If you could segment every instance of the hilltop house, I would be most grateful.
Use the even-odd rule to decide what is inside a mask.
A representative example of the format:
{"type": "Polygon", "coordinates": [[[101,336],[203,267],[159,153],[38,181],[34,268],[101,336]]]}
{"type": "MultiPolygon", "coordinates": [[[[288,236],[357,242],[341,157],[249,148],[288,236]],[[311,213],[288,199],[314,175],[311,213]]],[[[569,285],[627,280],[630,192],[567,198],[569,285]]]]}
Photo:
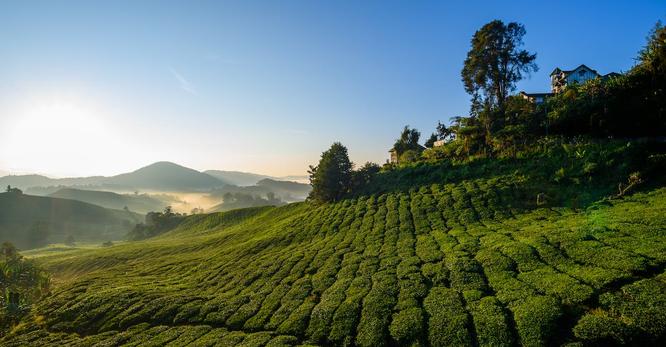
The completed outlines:
{"type": "Polygon", "coordinates": [[[572,70],[562,70],[558,67],[553,70],[550,75],[551,81],[551,89],[553,93],[558,93],[564,90],[567,85],[576,84],[582,84],[587,81],[602,76],[597,71],[590,68],[583,64],[572,70]]]}
{"type": "Polygon", "coordinates": [[[597,78],[605,79],[619,76],[619,73],[612,72],[605,75],[601,75],[595,70],[590,68],[583,64],[572,70],[563,70],[556,67],[550,75],[551,81],[551,93],[526,93],[522,90],[519,95],[533,103],[540,104],[544,102],[548,97],[561,92],[569,85],[576,84],[582,84],[592,79],[597,78]]]}

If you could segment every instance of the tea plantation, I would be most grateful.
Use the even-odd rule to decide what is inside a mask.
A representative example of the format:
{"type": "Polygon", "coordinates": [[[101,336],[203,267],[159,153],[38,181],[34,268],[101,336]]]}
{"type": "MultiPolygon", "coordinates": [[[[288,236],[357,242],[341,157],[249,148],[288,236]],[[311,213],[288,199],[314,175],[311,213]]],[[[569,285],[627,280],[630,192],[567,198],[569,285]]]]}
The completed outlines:
{"type": "Polygon", "coordinates": [[[382,173],[365,194],[330,204],[296,203],[281,207],[264,207],[188,217],[175,229],[157,238],[105,248],[42,256],[37,260],[53,274],[56,288],[36,305],[31,315],[0,340],[2,346],[290,346],[295,345],[420,346],[603,345],[626,344],[658,345],[666,343],[666,193],[657,174],[640,166],[660,156],[643,149],[635,151],[625,144],[599,150],[584,148],[543,158],[448,165],[429,164],[382,173]],[[640,191],[620,198],[607,199],[634,169],[650,173],[640,191]],[[547,202],[536,204],[538,194],[543,192],[547,202]]]}

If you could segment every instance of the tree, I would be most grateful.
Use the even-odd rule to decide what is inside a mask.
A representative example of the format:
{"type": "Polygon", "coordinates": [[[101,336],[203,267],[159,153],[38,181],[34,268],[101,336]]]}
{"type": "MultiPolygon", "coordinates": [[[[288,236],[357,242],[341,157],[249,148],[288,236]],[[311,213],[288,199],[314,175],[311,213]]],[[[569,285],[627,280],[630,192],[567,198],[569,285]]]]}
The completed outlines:
{"type": "Polygon", "coordinates": [[[416,129],[411,129],[407,124],[401,133],[400,137],[396,141],[393,147],[393,151],[394,149],[399,157],[406,151],[411,150],[417,151],[421,148],[418,143],[421,133],[416,129]]]}
{"type": "Polygon", "coordinates": [[[352,182],[353,190],[356,191],[360,189],[371,182],[372,178],[382,169],[378,164],[370,162],[366,162],[361,168],[352,172],[352,182]]]}
{"type": "Polygon", "coordinates": [[[438,124],[436,128],[438,140],[442,140],[446,141],[451,139],[454,135],[453,129],[450,128],[438,121],[438,124]]]}
{"type": "Polygon", "coordinates": [[[655,76],[666,76],[666,26],[663,26],[661,22],[657,22],[655,26],[650,33],[648,37],[646,46],[639,52],[637,69],[641,70],[645,70],[655,76]]]}
{"type": "Polygon", "coordinates": [[[30,304],[49,291],[49,277],[47,273],[41,269],[32,260],[27,260],[20,255],[11,243],[5,242],[0,247],[0,307],[3,309],[0,312],[0,328],[6,328],[6,326],[17,322],[24,314],[28,312],[30,304]]]}
{"type": "Polygon", "coordinates": [[[434,147],[434,143],[439,140],[438,135],[435,133],[433,133],[424,144],[425,147],[428,148],[432,148],[434,147]]]}
{"type": "Polygon", "coordinates": [[[472,97],[472,113],[478,115],[486,133],[486,141],[488,141],[491,133],[494,121],[497,117],[496,110],[503,111],[505,102],[511,92],[515,90],[515,83],[522,79],[523,74],[528,74],[539,69],[535,63],[536,55],[520,48],[524,44],[522,39],[526,32],[524,26],[515,22],[506,24],[500,20],[495,20],[486,24],[474,34],[471,43],[471,48],[466,57],[461,74],[465,89],[472,97]]]}
{"type": "Polygon", "coordinates": [[[352,171],[353,165],[349,159],[347,148],[337,141],[328,150],[322,153],[318,166],[311,166],[308,172],[310,176],[310,183],[313,188],[309,195],[309,199],[320,202],[327,202],[336,201],[340,199],[350,191],[352,180],[352,171]]]}
{"type": "Polygon", "coordinates": [[[20,189],[15,187],[11,187],[9,184],[6,189],[7,194],[8,193],[19,194],[19,195],[23,193],[20,189]]]}

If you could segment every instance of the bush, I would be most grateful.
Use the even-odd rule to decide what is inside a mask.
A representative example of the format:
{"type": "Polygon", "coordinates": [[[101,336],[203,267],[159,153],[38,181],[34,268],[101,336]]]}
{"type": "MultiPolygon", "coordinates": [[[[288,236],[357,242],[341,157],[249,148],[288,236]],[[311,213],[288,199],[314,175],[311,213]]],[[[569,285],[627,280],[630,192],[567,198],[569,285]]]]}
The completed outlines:
{"type": "Polygon", "coordinates": [[[557,325],[557,321],[562,315],[559,302],[554,298],[547,296],[530,296],[510,306],[513,313],[521,344],[528,346],[540,346],[547,345],[552,337],[557,325]]]}
{"type": "Polygon", "coordinates": [[[394,314],[389,329],[392,337],[401,345],[406,345],[415,340],[422,334],[424,321],[425,318],[422,309],[418,307],[413,307],[394,314]]]}
{"type": "Polygon", "coordinates": [[[471,311],[477,336],[477,341],[480,346],[511,346],[515,344],[513,338],[510,327],[501,305],[497,299],[493,297],[483,297],[478,302],[471,305],[471,311]]]}
{"type": "Polygon", "coordinates": [[[458,293],[454,290],[442,287],[433,287],[423,303],[424,308],[430,317],[428,321],[428,339],[431,346],[471,345],[472,341],[468,329],[468,317],[458,293]]]}
{"type": "Polygon", "coordinates": [[[590,344],[602,345],[619,344],[628,344],[631,340],[634,333],[630,327],[620,320],[603,314],[592,314],[588,313],[581,318],[573,329],[574,335],[578,338],[590,344]]]}

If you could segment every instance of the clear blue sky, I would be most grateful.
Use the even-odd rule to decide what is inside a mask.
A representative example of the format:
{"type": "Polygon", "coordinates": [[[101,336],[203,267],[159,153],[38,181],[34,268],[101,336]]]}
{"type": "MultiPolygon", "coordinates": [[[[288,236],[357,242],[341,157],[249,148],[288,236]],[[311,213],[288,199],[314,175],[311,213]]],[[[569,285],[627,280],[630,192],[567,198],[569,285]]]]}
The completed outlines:
{"type": "Polygon", "coordinates": [[[666,1],[412,1],[42,1],[0,1],[0,169],[67,175],[115,174],[164,159],[198,169],[244,170],[277,175],[302,174],[334,140],[346,145],[354,162],[385,162],[388,149],[404,125],[409,124],[421,130],[425,138],[439,121],[467,113],[469,100],[460,81],[460,71],[474,31],[490,20],[518,21],[526,26],[525,48],[536,53],[540,71],[518,85],[518,90],[548,91],[548,75],[554,67],[571,68],[583,63],[603,73],[628,70],[655,21],[666,18],[666,1]]]}

